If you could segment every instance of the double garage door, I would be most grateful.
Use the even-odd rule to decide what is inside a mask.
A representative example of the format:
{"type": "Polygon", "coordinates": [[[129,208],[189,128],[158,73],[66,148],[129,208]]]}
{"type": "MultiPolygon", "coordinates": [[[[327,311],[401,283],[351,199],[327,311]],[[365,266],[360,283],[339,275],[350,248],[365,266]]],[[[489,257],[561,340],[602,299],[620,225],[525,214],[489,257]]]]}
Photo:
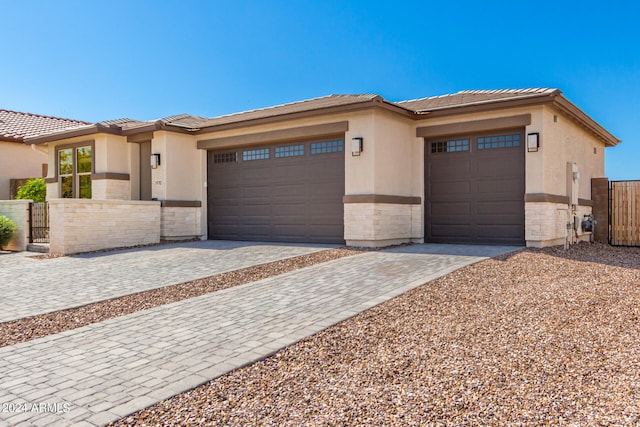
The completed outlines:
{"type": "Polygon", "coordinates": [[[524,245],[524,203],[525,181],[524,132],[520,129],[510,131],[430,139],[425,141],[425,240],[432,242],[504,244],[524,245]]]}
{"type": "Polygon", "coordinates": [[[344,243],[343,195],[345,178],[344,165],[344,138],[320,140],[208,152],[208,227],[209,239],[323,243],[344,243]]]}

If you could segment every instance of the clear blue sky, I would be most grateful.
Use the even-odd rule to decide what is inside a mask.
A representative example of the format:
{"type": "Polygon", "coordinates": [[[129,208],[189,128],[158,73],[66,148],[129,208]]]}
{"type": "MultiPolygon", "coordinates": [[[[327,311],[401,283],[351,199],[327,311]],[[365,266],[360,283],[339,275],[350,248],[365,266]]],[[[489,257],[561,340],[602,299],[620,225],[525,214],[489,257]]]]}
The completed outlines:
{"type": "Polygon", "coordinates": [[[637,2],[553,1],[520,2],[454,1],[242,1],[137,1],[133,0],[29,1],[0,0],[2,63],[0,67],[0,108],[94,121],[125,117],[148,120],[184,112],[209,117],[337,93],[376,93],[391,101],[438,95],[468,89],[551,87],[562,89],[564,95],[624,142],[606,151],[606,173],[610,179],[640,179],[640,138],[636,128],[640,123],[640,7],[637,2]]]}

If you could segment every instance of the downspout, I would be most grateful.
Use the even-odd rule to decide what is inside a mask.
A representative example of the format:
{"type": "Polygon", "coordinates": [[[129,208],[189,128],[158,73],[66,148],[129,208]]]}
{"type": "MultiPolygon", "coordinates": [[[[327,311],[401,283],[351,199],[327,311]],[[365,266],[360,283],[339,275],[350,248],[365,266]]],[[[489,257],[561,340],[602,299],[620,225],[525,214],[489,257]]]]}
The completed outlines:
{"type": "Polygon", "coordinates": [[[48,157],[48,149],[44,150],[40,149],[37,148],[36,144],[31,144],[30,146],[33,151],[44,155],[48,157]]]}

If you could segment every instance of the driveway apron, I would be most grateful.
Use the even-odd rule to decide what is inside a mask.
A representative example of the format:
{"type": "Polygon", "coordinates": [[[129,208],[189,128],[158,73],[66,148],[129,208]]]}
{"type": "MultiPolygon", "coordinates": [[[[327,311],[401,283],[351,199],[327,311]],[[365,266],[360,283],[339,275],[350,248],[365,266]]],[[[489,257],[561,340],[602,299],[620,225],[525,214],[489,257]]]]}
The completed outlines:
{"type": "Polygon", "coordinates": [[[460,268],[498,254],[513,251],[513,247],[469,247],[448,245],[415,245],[388,251],[373,252],[327,262],[256,282],[112,319],[81,328],[0,349],[0,402],[14,405],[0,412],[0,425],[102,425],[208,381],[239,367],[264,358],[278,350],[422,284],[460,268]]]}

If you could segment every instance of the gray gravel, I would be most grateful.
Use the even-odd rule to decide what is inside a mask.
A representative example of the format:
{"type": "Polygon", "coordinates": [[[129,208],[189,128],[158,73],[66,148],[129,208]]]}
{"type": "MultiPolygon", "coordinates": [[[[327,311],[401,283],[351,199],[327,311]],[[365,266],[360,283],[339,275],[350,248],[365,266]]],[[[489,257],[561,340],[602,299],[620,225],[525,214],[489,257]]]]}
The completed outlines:
{"type": "Polygon", "coordinates": [[[640,249],[581,244],[564,253],[563,249],[525,250],[470,266],[416,289],[294,345],[262,361],[236,371],[117,422],[112,426],[145,425],[527,425],[640,425],[640,249]]]}

